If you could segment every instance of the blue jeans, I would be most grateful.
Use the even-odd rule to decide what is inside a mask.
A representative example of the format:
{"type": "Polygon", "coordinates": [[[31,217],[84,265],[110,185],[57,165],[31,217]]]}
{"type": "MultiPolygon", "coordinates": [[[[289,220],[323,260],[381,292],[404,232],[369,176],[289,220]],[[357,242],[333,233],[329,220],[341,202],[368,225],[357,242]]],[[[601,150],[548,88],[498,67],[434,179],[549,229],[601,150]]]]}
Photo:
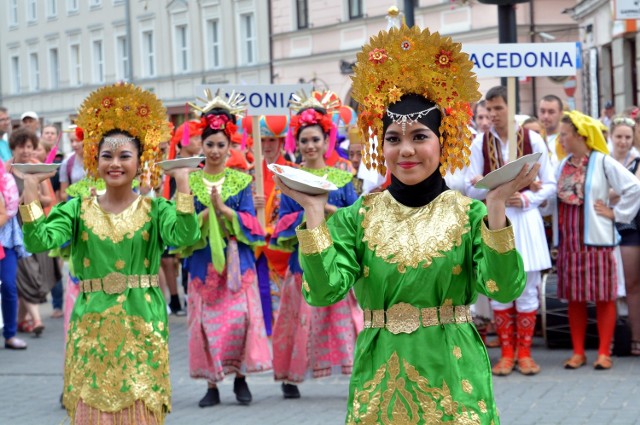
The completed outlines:
{"type": "Polygon", "coordinates": [[[62,310],[63,306],[63,293],[64,291],[63,286],[62,279],[57,281],[53,288],[51,290],[52,300],[52,304],[53,308],[58,310],[62,310]]]}
{"type": "Polygon", "coordinates": [[[18,298],[16,282],[17,268],[18,261],[16,251],[12,248],[4,248],[5,254],[5,258],[0,261],[0,279],[2,283],[0,287],[2,312],[4,324],[3,336],[6,340],[15,336],[17,331],[18,298]]]}

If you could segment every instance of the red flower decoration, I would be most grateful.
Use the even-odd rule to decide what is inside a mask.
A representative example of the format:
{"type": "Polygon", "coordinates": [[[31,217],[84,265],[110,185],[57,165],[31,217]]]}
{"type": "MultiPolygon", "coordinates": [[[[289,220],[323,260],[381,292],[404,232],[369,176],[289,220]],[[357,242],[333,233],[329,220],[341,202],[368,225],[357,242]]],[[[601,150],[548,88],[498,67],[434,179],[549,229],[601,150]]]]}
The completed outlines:
{"type": "Polygon", "coordinates": [[[375,64],[381,64],[385,62],[388,58],[387,53],[385,49],[375,48],[373,51],[369,52],[369,61],[375,64]]]}
{"type": "Polygon", "coordinates": [[[82,129],[82,128],[76,126],[74,132],[76,137],[78,141],[83,141],[84,139],[84,133],[82,129]]]}
{"type": "Polygon", "coordinates": [[[406,51],[408,51],[411,47],[411,41],[408,39],[404,39],[401,44],[401,48],[406,51]]]}
{"type": "Polygon", "coordinates": [[[108,109],[112,107],[113,105],[113,99],[109,97],[105,97],[102,101],[101,103],[103,107],[108,109]]]}
{"type": "Polygon", "coordinates": [[[137,108],[137,115],[141,117],[145,117],[149,115],[150,111],[148,107],[146,105],[142,105],[137,108]]]}
{"type": "Polygon", "coordinates": [[[443,50],[441,50],[439,54],[436,57],[436,64],[437,64],[442,68],[449,68],[451,64],[452,58],[452,52],[443,50]]]}
{"type": "Polygon", "coordinates": [[[224,130],[226,126],[230,119],[225,115],[208,114],[210,115],[205,116],[204,119],[206,123],[211,129],[216,130],[224,130]]]}
{"type": "Polygon", "coordinates": [[[307,109],[294,116],[291,118],[290,127],[293,133],[297,135],[300,128],[319,124],[325,133],[329,133],[332,128],[333,124],[331,117],[328,115],[323,114],[313,109],[307,109]]]}

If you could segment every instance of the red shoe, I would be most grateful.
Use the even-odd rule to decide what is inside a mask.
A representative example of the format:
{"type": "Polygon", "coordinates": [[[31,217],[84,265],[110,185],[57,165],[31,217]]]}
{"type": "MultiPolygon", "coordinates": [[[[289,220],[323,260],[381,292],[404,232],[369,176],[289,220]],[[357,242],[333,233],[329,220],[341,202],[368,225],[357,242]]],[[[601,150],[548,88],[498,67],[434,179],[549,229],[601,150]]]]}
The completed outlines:
{"type": "Polygon", "coordinates": [[[19,321],[17,328],[18,332],[25,333],[29,333],[33,332],[34,326],[30,320],[24,320],[20,322],[19,321]]]}

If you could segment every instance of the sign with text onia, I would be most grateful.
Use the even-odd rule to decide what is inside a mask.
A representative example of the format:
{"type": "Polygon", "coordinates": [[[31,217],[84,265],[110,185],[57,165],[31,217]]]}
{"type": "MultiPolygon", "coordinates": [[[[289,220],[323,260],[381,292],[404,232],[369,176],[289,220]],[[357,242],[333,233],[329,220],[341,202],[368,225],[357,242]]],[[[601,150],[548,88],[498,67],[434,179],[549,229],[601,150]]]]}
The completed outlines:
{"type": "Polygon", "coordinates": [[[307,95],[310,95],[313,86],[309,84],[293,84],[291,85],[199,85],[196,89],[199,96],[206,89],[210,89],[211,93],[215,94],[219,88],[224,93],[230,94],[234,91],[243,95],[248,106],[247,114],[250,116],[267,115],[289,115],[288,105],[292,95],[296,94],[299,90],[304,90],[307,95]]]}
{"type": "Polygon", "coordinates": [[[480,77],[506,77],[571,76],[576,74],[576,70],[580,67],[580,49],[578,43],[568,42],[566,43],[534,43],[500,44],[464,44],[462,50],[470,55],[470,59],[475,65],[473,71],[480,77]]]}

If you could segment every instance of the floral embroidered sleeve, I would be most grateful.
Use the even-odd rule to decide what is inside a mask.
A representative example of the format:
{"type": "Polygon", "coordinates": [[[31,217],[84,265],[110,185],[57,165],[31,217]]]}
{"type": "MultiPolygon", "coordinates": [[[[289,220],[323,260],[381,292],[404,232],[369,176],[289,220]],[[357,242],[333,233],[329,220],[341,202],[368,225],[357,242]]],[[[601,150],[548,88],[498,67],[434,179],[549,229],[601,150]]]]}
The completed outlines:
{"type": "Polygon", "coordinates": [[[79,212],[80,202],[79,198],[74,200],[56,205],[50,212],[48,217],[45,217],[39,202],[35,201],[30,204],[20,206],[20,212],[23,223],[23,228],[25,247],[30,253],[37,253],[53,249],[59,247],[71,239],[79,212]]]}
{"type": "Polygon", "coordinates": [[[281,200],[279,214],[279,218],[270,241],[270,246],[275,249],[287,252],[293,252],[298,241],[296,234],[296,228],[301,225],[304,215],[304,211],[300,205],[288,196],[282,195],[281,200]]]}
{"type": "Polygon", "coordinates": [[[357,212],[362,204],[360,199],[353,206],[340,209],[326,222],[315,228],[309,230],[304,228],[304,223],[297,231],[297,235],[300,245],[300,262],[304,271],[303,278],[303,295],[309,304],[315,306],[327,306],[342,300],[361,275],[361,261],[362,255],[357,244],[358,236],[358,227],[357,212]]]}
{"type": "Polygon", "coordinates": [[[193,244],[200,239],[200,232],[198,220],[195,214],[193,200],[193,196],[177,192],[175,203],[168,201],[163,198],[156,198],[155,202],[158,202],[158,218],[160,222],[160,233],[165,245],[174,246],[188,246],[193,244]]]}
{"type": "Polygon", "coordinates": [[[515,247],[513,229],[510,223],[505,228],[497,230],[489,230],[486,223],[486,206],[478,201],[473,201],[469,213],[473,236],[473,261],[476,274],[476,289],[490,298],[502,303],[511,302],[519,296],[525,288],[526,276],[522,259],[515,247]]]}
{"type": "MultiPolygon", "coordinates": [[[[231,221],[224,217],[224,222],[226,229],[230,236],[234,236],[239,241],[253,247],[264,245],[264,232],[256,216],[251,190],[251,186],[247,186],[238,194],[234,196],[237,197],[237,205],[234,209],[235,213],[231,221]]],[[[230,198],[227,203],[227,205],[236,203],[230,198]]]]}

